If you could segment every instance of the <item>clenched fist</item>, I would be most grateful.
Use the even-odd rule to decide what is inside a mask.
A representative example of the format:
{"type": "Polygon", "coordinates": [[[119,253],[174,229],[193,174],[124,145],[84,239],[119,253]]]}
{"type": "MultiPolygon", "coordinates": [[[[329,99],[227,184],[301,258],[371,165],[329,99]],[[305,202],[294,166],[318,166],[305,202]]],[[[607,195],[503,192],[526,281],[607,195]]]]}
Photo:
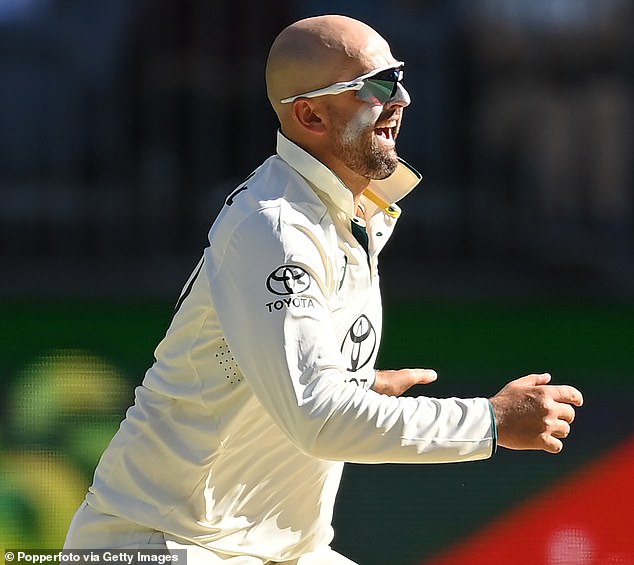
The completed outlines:
{"type": "Polygon", "coordinates": [[[575,406],[580,407],[583,403],[582,393],[570,385],[548,385],[552,377],[548,374],[531,374],[510,382],[498,393],[490,399],[496,416],[498,429],[498,445],[511,449],[524,450],[542,450],[552,453],[559,453],[563,447],[562,440],[570,434],[570,427],[575,417],[575,406]]]}

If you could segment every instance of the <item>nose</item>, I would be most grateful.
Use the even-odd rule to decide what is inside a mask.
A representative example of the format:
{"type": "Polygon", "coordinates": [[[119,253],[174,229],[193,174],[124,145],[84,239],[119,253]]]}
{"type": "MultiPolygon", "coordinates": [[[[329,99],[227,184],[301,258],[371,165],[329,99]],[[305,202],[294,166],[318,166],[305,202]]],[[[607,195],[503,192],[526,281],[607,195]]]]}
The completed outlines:
{"type": "Polygon", "coordinates": [[[385,105],[386,109],[388,109],[394,106],[403,107],[407,106],[411,103],[411,99],[409,94],[400,81],[397,85],[397,90],[395,94],[385,105]]]}

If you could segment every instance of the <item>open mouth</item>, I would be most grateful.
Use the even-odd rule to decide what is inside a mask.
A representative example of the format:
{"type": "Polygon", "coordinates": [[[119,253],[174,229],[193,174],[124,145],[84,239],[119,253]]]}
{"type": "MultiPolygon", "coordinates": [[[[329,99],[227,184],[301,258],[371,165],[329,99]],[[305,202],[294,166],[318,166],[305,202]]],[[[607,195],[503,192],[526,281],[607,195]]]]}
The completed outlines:
{"type": "Polygon", "coordinates": [[[395,137],[395,127],[381,127],[374,130],[376,135],[379,137],[389,141],[394,141],[395,137]]]}

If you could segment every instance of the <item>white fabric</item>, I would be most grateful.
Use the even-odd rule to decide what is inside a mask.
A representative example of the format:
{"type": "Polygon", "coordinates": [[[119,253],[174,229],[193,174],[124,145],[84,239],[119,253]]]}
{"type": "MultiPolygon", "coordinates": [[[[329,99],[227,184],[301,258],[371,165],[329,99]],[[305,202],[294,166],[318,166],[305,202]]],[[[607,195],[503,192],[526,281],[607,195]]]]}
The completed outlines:
{"type": "MultiPolygon", "coordinates": [[[[382,326],[377,256],[392,232],[395,220],[365,200],[370,258],[350,233],[350,220],[354,213],[351,193],[330,170],[280,134],[277,155],[269,158],[228,198],[209,234],[210,244],[186,285],[168,333],[155,351],[156,361],[137,390],[135,402],[97,467],[86,501],[93,508],[222,553],[252,555],[275,561],[290,561],[332,542],[331,517],[344,461],[367,462],[435,463],[483,459],[492,455],[495,428],[487,399],[394,398],[371,391],[382,326]]],[[[390,202],[409,192],[420,178],[402,162],[395,174],[372,188],[390,202]]]]}
{"type": "Polygon", "coordinates": [[[63,549],[89,549],[93,550],[108,549],[167,549],[163,533],[131,523],[118,517],[103,514],[94,510],[84,502],[75,514],[69,528],[63,549]]]}
{"type": "MultiPolygon", "coordinates": [[[[234,556],[213,552],[209,549],[201,547],[159,532],[138,526],[120,518],[99,513],[83,502],[73,519],[63,549],[118,550],[140,549],[145,550],[185,550],[187,554],[187,565],[274,565],[258,557],[243,555],[234,556]]],[[[327,547],[321,547],[294,560],[285,562],[278,562],[278,565],[356,565],[355,563],[327,547]]]]}

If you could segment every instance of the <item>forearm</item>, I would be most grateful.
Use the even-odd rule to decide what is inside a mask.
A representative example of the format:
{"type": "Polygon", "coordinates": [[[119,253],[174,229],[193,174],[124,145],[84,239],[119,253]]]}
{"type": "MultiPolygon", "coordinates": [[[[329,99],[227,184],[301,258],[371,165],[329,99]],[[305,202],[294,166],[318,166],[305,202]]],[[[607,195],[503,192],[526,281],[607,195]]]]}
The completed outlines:
{"type": "Polygon", "coordinates": [[[336,395],[331,394],[324,383],[315,387],[314,396],[309,401],[313,407],[310,414],[322,423],[310,446],[310,453],[316,457],[362,463],[386,462],[399,463],[441,463],[482,459],[490,457],[495,449],[495,426],[488,400],[481,398],[464,399],[452,398],[439,399],[421,396],[399,398],[377,394],[372,391],[355,391],[351,388],[336,395]],[[322,403],[319,398],[337,398],[337,405],[322,403]]]}

